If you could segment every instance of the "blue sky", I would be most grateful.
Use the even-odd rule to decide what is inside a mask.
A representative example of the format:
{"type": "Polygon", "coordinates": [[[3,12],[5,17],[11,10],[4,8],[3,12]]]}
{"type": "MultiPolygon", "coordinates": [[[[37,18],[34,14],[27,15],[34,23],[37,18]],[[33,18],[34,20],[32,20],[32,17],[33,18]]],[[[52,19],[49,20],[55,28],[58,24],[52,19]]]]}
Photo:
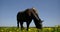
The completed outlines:
{"type": "MultiPolygon", "coordinates": [[[[38,14],[41,19],[44,20],[43,24],[42,22],[43,26],[52,26],[59,25],[60,23],[60,16],[59,18],[60,14],[60,0],[0,0],[0,26],[17,26],[16,16],[19,11],[23,11],[28,8],[34,7],[38,10],[38,14]]],[[[31,26],[35,26],[33,22],[33,20],[30,25],[31,26]]],[[[24,23],[24,26],[26,26],[26,23],[24,23]]]]}

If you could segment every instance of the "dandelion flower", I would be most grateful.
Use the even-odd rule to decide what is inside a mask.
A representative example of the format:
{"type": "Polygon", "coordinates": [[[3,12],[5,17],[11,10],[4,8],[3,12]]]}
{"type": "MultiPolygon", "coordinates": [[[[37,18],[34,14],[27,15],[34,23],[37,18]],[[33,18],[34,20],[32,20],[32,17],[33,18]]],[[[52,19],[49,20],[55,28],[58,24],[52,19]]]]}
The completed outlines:
{"type": "Polygon", "coordinates": [[[8,31],[11,32],[13,31],[8,31]]]}
{"type": "Polygon", "coordinates": [[[1,31],[3,31],[2,29],[1,31]]]}

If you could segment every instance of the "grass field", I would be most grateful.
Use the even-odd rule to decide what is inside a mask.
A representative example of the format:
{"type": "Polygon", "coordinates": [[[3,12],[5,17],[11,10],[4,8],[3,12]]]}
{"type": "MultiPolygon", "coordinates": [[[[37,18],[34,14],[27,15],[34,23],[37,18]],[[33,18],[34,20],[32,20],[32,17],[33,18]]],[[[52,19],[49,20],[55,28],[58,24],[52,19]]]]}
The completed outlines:
{"type": "Polygon", "coordinates": [[[43,27],[42,30],[32,27],[30,27],[28,31],[26,31],[26,27],[25,29],[21,31],[21,29],[16,27],[0,27],[0,32],[38,32],[38,31],[41,32],[60,32],[60,27],[43,27]]]}

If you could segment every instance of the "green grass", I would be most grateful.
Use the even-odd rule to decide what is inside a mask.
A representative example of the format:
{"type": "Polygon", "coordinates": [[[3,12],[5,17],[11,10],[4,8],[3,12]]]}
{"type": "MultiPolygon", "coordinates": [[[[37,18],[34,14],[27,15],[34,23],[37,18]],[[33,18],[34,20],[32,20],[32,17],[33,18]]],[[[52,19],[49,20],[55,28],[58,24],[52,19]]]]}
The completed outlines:
{"type": "Polygon", "coordinates": [[[60,27],[43,27],[42,30],[32,27],[30,27],[28,31],[26,31],[26,27],[25,29],[21,31],[21,29],[16,27],[0,27],[0,32],[38,32],[38,31],[41,32],[60,32],[60,27]]]}

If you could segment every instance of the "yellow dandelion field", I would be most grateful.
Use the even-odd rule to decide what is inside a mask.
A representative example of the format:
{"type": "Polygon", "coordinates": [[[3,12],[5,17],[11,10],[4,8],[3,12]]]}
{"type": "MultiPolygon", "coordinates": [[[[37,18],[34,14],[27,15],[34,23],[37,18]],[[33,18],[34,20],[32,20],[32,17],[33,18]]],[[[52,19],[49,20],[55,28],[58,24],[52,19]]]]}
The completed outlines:
{"type": "Polygon", "coordinates": [[[20,28],[14,27],[0,27],[0,32],[55,32],[60,32],[60,27],[43,27],[41,31],[41,29],[39,29],[32,27],[28,29],[28,31],[26,29],[26,28],[22,30],[20,28]]]}

